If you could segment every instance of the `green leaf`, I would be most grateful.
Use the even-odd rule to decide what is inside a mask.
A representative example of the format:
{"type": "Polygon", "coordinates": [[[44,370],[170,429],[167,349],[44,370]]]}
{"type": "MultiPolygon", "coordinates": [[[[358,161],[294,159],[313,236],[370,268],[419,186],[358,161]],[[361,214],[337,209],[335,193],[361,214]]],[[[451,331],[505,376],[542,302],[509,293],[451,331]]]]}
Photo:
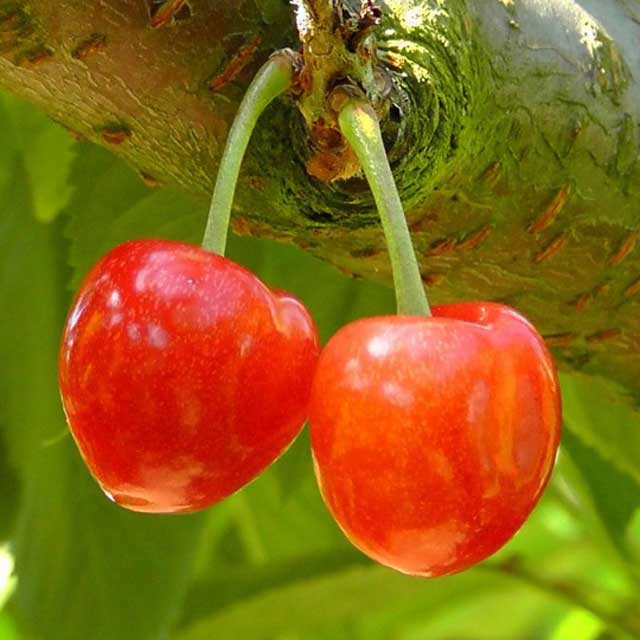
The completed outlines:
{"type": "Polygon", "coordinates": [[[0,611],[0,640],[19,640],[18,632],[12,619],[10,618],[8,613],[0,611]]]}
{"type": "Polygon", "coordinates": [[[566,430],[563,436],[563,445],[569,453],[571,460],[578,468],[591,494],[598,515],[609,536],[619,550],[626,554],[630,551],[627,546],[626,535],[627,529],[635,512],[640,506],[640,489],[635,481],[628,475],[620,471],[606,459],[600,455],[599,451],[590,447],[570,431],[566,430]]]}
{"type": "MultiPolygon", "coordinates": [[[[332,549],[327,551],[307,553],[300,553],[290,558],[268,562],[249,568],[243,563],[230,564],[226,566],[218,564],[208,577],[193,586],[185,602],[184,613],[180,623],[180,627],[187,627],[199,619],[220,611],[240,600],[244,600],[297,582],[329,575],[360,566],[372,566],[369,560],[352,547],[346,545],[341,549],[332,549]]],[[[295,542],[292,548],[296,548],[295,542]]]]}
{"type": "Polygon", "coordinates": [[[631,554],[637,565],[640,566],[640,508],[635,511],[635,512],[631,518],[627,533],[627,542],[631,554]]]}
{"type": "Polygon", "coordinates": [[[290,464],[286,455],[240,493],[232,499],[231,504],[234,509],[233,525],[248,552],[247,556],[254,565],[269,561],[286,560],[299,556],[339,550],[348,550],[350,546],[325,507],[316,484],[309,452],[304,438],[299,445],[304,448],[308,464],[305,472],[300,474],[294,487],[282,482],[286,476],[279,467],[290,464]],[[252,552],[251,541],[254,549],[259,549],[258,553],[252,552]]]}
{"type": "Polygon", "coordinates": [[[631,554],[626,531],[635,512],[640,506],[640,411],[633,398],[629,397],[617,384],[603,378],[575,373],[570,374],[564,373],[561,377],[565,429],[563,443],[587,485],[600,521],[610,539],[625,558],[631,554]]]}
{"type": "Polygon", "coordinates": [[[593,536],[600,532],[624,562],[628,562],[630,557],[627,530],[634,513],[640,506],[640,411],[634,399],[617,384],[602,377],[564,372],[560,374],[563,403],[564,429],[562,440],[563,447],[569,457],[567,470],[574,466],[576,471],[568,474],[567,479],[570,486],[565,488],[576,497],[585,492],[589,505],[579,500],[584,521],[595,518],[593,536]]]}
{"type": "Polygon", "coordinates": [[[3,144],[20,152],[27,173],[32,196],[35,217],[42,221],[49,221],[56,217],[69,199],[71,189],[67,181],[73,156],[73,141],[69,133],[51,120],[44,114],[34,109],[18,98],[5,94],[0,94],[0,116],[4,124],[3,131],[3,144]]]}
{"type": "Polygon", "coordinates": [[[354,566],[327,574],[300,580],[241,599],[194,624],[176,635],[176,640],[208,640],[213,637],[228,638],[250,638],[254,640],[267,640],[287,632],[307,634],[337,623],[355,619],[369,611],[420,596],[426,600],[445,600],[477,586],[482,582],[487,587],[486,579],[470,574],[441,583],[427,582],[406,577],[375,566],[360,567],[354,566]]]}
{"type": "Polygon", "coordinates": [[[576,373],[568,374],[563,372],[561,379],[564,419],[566,427],[586,445],[596,450],[600,456],[618,470],[634,479],[640,493],[640,411],[633,399],[625,395],[625,391],[615,383],[603,378],[576,373]]]}
{"type": "Polygon", "coordinates": [[[13,467],[9,462],[8,448],[4,442],[6,430],[0,427],[0,546],[6,541],[10,539],[13,534],[18,510],[19,490],[18,477],[13,467]]]}
{"type": "Polygon", "coordinates": [[[579,610],[575,610],[568,614],[560,623],[554,631],[550,640],[573,640],[576,638],[583,640],[596,640],[606,628],[602,621],[589,612],[579,610]]]}
{"type": "Polygon", "coordinates": [[[0,425],[6,433],[10,459],[16,468],[26,471],[31,457],[43,441],[56,435],[61,429],[59,402],[55,385],[57,346],[64,314],[65,296],[60,294],[64,281],[63,249],[57,225],[38,223],[34,217],[26,173],[20,161],[14,160],[5,170],[9,176],[6,189],[0,195],[2,214],[0,221],[0,295],[3,302],[3,312],[0,316],[0,359],[4,365],[0,368],[0,383],[7,398],[0,404],[0,425]]]}
{"type": "MultiPolygon", "coordinates": [[[[0,378],[6,398],[0,405],[0,543],[13,533],[18,506],[19,488],[17,469],[33,442],[33,432],[25,431],[17,438],[8,436],[10,426],[14,424],[29,424],[30,419],[39,423],[45,418],[47,409],[41,410],[31,393],[40,391],[43,378],[43,368],[38,358],[37,342],[47,325],[55,330],[56,323],[50,323],[61,303],[55,297],[56,286],[49,287],[59,274],[47,244],[52,228],[33,228],[29,218],[35,209],[42,219],[52,219],[66,199],[66,181],[71,155],[71,141],[68,135],[45,116],[27,107],[19,100],[0,93],[0,119],[4,124],[0,149],[0,290],[4,313],[0,315],[0,354],[3,364],[0,378]],[[29,284],[35,271],[41,269],[45,271],[51,269],[49,282],[40,280],[41,288],[32,292],[40,301],[35,307],[25,294],[24,284],[29,284]],[[23,265],[29,253],[32,259],[23,265]],[[20,329],[17,339],[12,337],[20,329]]],[[[50,332],[50,339],[58,339],[50,332]]]]}
{"type": "Polygon", "coordinates": [[[437,600],[433,602],[418,600],[424,606],[419,612],[416,606],[413,611],[402,610],[393,623],[385,621],[385,616],[374,612],[370,619],[364,619],[360,624],[360,638],[371,638],[375,634],[380,640],[391,637],[400,640],[412,640],[435,639],[512,640],[516,638],[546,638],[546,630],[552,626],[554,619],[567,609],[552,601],[542,593],[536,592],[518,584],[500,583],[485,579],[475,589],[460,593],[453,593],[447,601],[437,600]]]}
{"type": "MultiPolygon", "coordinates": [[[[215,602],[208,615],[178,631],[175,640],[207,640],[212,637],[263,640],[275,638],[350,638],[368,640],[388,638],[502,638],[525,637],[542,628],[544,614],[548,617],[547,627],[551,628],[566,609],[566,603],[556,601],[544,592],[498,572],[479,569],[442,580],[426,580],[407,577],[370,563],[364,565],[347,555],[325,556],[323,570],[321,557],[301,557],[294,561],[268,566],[258,573],[263,588],[240,590],[237,576],[229,575],[224,581],[235,600],[215,602]],[[499,615],[508,608],[509,616],[499,615]],[[308,569],[316,573],[305,576],[308,569]]],[[[245,584],[251,577],[244,576],[245,584]]]]}

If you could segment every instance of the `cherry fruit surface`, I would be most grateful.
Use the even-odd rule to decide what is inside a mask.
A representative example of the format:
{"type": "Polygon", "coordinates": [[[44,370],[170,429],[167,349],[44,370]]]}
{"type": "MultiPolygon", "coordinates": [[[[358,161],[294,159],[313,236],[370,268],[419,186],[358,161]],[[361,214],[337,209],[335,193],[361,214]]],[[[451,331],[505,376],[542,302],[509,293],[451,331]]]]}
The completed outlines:
{"type": "Polygon", "coordinates": [[[119,245],[98,262],[79,289],[65,327],[59,359],[59,380],[63,403],[71,430],[89,469],[107,495],[122,506],[136,511],[166,513],[196,511],[218,502],[251,481],[289,446],[306,421],[311,384],[319,350],[316,327],[304,306],[290,294],[270,290],[256,276],[230,260],[191,245],[161,240],[138,240],[119,245]]]}
{"type": "Polygon", "coordinates": [[[432,317],[399,316],[364,319],[346,326],[333,337],[321,355],[313,386],[310,410],[311,440],[318,483],[327,506],[348,538],[371,558],[405,573],[432,577],[459,572],[490,556],[506,543],[523,524],[543,492],[553,468],[561,431],[561,404],[555,367],[541,337],[527,320],[508,307],[489,303],[463,303],[434,307],[432,317]]]}

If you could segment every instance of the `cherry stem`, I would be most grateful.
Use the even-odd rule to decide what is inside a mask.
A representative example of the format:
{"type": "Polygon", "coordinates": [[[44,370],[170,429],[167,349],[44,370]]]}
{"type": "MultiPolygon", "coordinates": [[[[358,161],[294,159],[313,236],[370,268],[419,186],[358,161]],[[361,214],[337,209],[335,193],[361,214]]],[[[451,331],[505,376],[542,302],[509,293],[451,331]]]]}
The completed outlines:
{"type": "Polygon", "coordinates": [[[260,69],[250,85],[242,101],[229,133],[219,168],[202,245],[204,249],[224,256],[227,242],[228,231],[233,201],[242,163],[250,140],[259,118],[272,101],[287,91],[292,85],[294,70],[293,59],[290,53],[285,51],[274,54],[260,69]]]}
{"type": "Polygon", "coordinates": [[[349,99],[339,113],[339,124],[343,134],[353,149],[361,164],[373,193],[381,218],[391,260],[396,296],[398,314],[407,315],[430,316],[431,312],[405,216],[402,204],[386,153],[377,115],[371,105],[362,99],[349,99]]]}

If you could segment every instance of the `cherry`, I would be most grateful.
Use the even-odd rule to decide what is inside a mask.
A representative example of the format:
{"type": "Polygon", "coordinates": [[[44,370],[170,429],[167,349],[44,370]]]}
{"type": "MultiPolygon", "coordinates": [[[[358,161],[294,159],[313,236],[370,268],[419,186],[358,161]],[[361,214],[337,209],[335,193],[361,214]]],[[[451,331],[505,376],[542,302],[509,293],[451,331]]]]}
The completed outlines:
{"type": "Polygon", "coordinates": [[[364,319],[346,326],[332,338],[321,356],[313,383],[309,417],[316,474],[325,503],[348,538],[365,553],[381,563],[405,573],[430,577],[457,573],[488,557],[506,543],[525,521],[549,480],[559,443],[561,424],[561,405],[556,370],[542,338],[528,321],[507,306],[483,302],[446,305],[430,310],[401,202],[386,154],[375,110],[363,100],[346,95],[339,116],[340,129],[361,163],[379,209],[389,249],[397,295],[399,316],[364,319]]]}
{"type": "Polygon", "coordinates": [[[401,316],[366,319],[346,326],[330,341],[321,356],[313,385],[310,412],[311,438],[318,482],[328,507],[347,537],[369,556],[386,565],[412,575],[437,576],[459,572],[493,554],[513,536],[531,512],[549,479],[559,443],[561,412],[557,379],[553,363],[541,337],[524,318],[508,307],[487,303],[466,303],[435,307],[433,318],[401,316]]]}
{"type": "Polygon", "coordinates": [[[302,304],[289,294],[270,291],[258,278],[232,261],[194,246],[162,240],[143,240],[125,243],[109,252],[92,270],[80,288],[68,318],[59,359],[60,388],[69,425],[87,465],[104,491],[117,503],[132,510],[151,512],[185,512],[200,509],[219,501],[249,482],[284,451],[299,432],[306,418],[312,377],[318,354],[316,327],[302,304]]]}

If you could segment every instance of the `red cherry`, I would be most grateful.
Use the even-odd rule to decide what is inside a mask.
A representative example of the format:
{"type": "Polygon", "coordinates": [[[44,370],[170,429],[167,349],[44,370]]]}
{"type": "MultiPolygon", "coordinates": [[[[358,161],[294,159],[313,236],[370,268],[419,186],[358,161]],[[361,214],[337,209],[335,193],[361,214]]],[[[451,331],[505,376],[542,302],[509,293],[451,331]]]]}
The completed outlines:
{"type": "Polygon", "coordinates": [[[204,508],[224,498],[248,483],[283,452],[299,432],[306,418],[312,378],[318,355],[318,340],[315,325],[303,305],[289,294],[272,292],[255,276],[232,261],[190,245],[156,239],[125,243],[111,251],[93,268],[81,287],[70,312],[62,342],[59,363],[60,388],[69,425],[89,469],[107,495],[125,508],[148,512],[186,512],[204,508]]]}
{"type": "Polygon", "coordinates": [[[561,405],[555,368],[541,337],[525,319],[506,306],[484,303],[466,303],[434,308],[434,318],[401,316],[365,319],[346,326],[331,340],[321,355],[313,385],[310,409],[311,440],[319,485],[328,507],[348,538],[366,554],[383,564],[406,573],[431,577],[456,573],[488,557],[508,541],[528,517],[546,485],[554,463],[561,429],[561,405]]]}

